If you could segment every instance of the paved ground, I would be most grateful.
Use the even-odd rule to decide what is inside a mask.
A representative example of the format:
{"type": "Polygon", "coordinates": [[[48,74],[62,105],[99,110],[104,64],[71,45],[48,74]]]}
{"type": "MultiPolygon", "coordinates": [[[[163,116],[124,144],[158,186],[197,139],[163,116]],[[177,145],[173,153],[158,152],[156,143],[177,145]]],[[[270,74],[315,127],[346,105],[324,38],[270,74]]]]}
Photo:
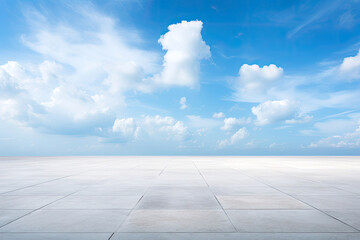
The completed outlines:
{"type": "Polygon", "coordinates": [[[322,240],[360,240],[360,157],[50,157],[35,157],[17,158],[1,157],[0,162],[0,240],[39,240],[43,239],[70,240],[121,240],[126,239],[151,240],[192,240],[196,239],[211,240],[301,240],[307,239],[322,240]]]}

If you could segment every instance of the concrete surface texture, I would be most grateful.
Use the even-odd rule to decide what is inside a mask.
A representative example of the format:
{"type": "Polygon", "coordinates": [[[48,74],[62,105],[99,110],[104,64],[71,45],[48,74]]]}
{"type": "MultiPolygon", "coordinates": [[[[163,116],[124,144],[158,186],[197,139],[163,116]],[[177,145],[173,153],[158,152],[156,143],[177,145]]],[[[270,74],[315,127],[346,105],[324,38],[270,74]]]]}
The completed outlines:
{"type": "Polygon", "coordinates": [[[67,240],[121,240],[125,239],[158,240],[167,239],[184,240],[202,239],[219,240],[303,240],[307,239],[322,240],[360,240],[360,157],[0,157],[0,240],[36,240],[40,239],[67,240]]]}

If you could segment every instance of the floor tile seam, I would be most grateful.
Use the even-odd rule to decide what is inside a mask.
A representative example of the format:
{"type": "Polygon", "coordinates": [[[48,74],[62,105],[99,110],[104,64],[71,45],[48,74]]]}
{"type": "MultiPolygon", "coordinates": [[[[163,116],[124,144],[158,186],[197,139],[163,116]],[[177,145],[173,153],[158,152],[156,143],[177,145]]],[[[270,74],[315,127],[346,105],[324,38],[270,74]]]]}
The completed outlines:
{"type": "MultiPolygon", "coordinates": [[[[329,196],[327,197],[335,196],[339,196],[339,194],[292,194],[294,196],[329,196]]],[[[342,196],[358,196],[357,194],[353,194],[349,193],[350,194],[340,194],[342,196]]],[[[292,193],[288,193],[290,194],[292,193]]]]}
{"type": "MultiPolygon", "coordinates": [[[[108,197],[130,197],[134,196],[134,197],[139,196],[141,195],[106,195],[102,194],[92,195],[88,194],[90,195],[75,195],[73,196],[80,197],[103,197],[101,196],[108,197]]],[[[47,197],[62,196],[66,196],[64,195],[51,195],[35,194],[37,195],[31,194],[27,194],[29,195],[4,195],[4,196],[21,197],[25,197],[29,196],[40,197],[40,196],[47,197]]],[[[81,190],[75,190],[78,191],[83,191],[81,190]]],[[[1,195],[0,197],[2,197],[1,195]]]]}
{"type": "Polygon", "coordinates": [[[114,236],[115,232],[112,232],[110,236],[109,236],[107,240],[109,240],[114,236]]]}
{"type": "Polygon", "coordinates": [[[93,232],[89,231],[85,232],[77,231],[69,231],[65,232],[53,231],[40,231],[42,232],[36,231],[21,231],[17,232],[13,231],[9,232],[2,231],[1,233],[0,231],[0,235],[3,234],[50,234],[48,233],[55,234],[111,234],[114,232],[104,231],[105,232],[99,231],[93,232]]]}
{"type": "Polygon", "coordinates": [[[307,202],[300,199],[296,197],[296,194],[295,196],[290,194],[287,194],[290,196],[299,201],[304,203],[320,212],[346,225],[359,232],[360,232],[360,229],[357,228],[342,220],[324,211],[324,209],[321,209],[314,206],[309,203],[307,203],[307,202]]]}
{"type": "MultiPolygon", "coordinates": [[[[247,232],[243,231],[245,232],[116,232],[116,234],[165,234],[212,234],[216,235],[220,234],[237,235],[245,235],[249,234],[253,235],[258,234],[277,234],[281,235],[296,234],[342,234],[360,235],[360,233],[358,232],[345,232],[341,231],[337,232],[299,232],[300,231],[294,232],[247,232]]],[[[68,233],[72,233],[70,232],[65,232],[68,233]]]]}
{"type": "Polygon", "coordinates": [[[196,161],[192,161],[194,165],[198,171],[200,175],[201,176],[208,187],[209,191],[210,191],[217,202],[221,208],[223,212],[226,216],[226,217],[232,226],[234,230],[238,232],[238,229],[237,229],[232,221],[225,210],[216,196],[210,187],[210,186],[207,182],[203,175],[202,174],[200,170],[197,166],[195,162],[196,161]]]}
{"type": "MultiPolygon", "coordinates": [[[[149,186],[148,186],[142,195],[133,207],[128,213],[126,217],[124,219],[115,230],[116,231],[114,231],[112,236],[121,229],[122,226],[126,221],[131,214],[137,207],[140,202],[143,198],[150,190],[150,189],[153,185],[149,186]]],[[[169,164],[166,164],[161,172],[161,173],[165,170],[168,165],[169,164]]],[[[109,240],[112,238],[110,236],[109,240]]],[[[158,177],[161,175],[160,173],[158,177]]]]}
{"type": "MultiPolygon", "coordinates": [[[[281,235],[294,234],[326,234],[330,233],[343,234],[351,234],[360,235],[360,233],[358,232],[346,232],[342,231],[336,232],[298,232],[300,231],[292,232],[189,232],[183,231],[185,232],[115,232],[115,234],[152,234],[156,233],[173,234],[184,234],[182,233],[191,234],[209,234],[207,233],[216,234],[221,234],[225,233],[231,235],[239,235],[254,234],[254,235],[258,233],[267,234],[277,234],[281,235]]],[[[110,234],[113,232],[90,232],[92,231],[84,232],[78,232],[70,231],[68,232],[0,232],[0,234],[40,234],[52,233],[61,234],[69,234],[67,233],[76,234],[80,234],[95,233],[102,234],[106,233],[110,234]]]]}
{"type": "MultiPolygon", "coordinates": [[[[345,225],[357,231],[358,232],[360,232],[360,230],[341,220],[325,212],[320,209],[315,207],[308,203],[299,199],[294,196],[287,193],[273,186],[263,182],[259,180],[256,180],[263,184],[276,190],[282,193],[303,203],[320,212],[339,222],[340,222],[345,225]]],[[[254,179],[253,177],[246,174],[247,173],[241,173],[247,175],[249,177],[254,179]]]]}
{"type": "Polygon", "coordinates": [[[323,208],[321,209],[325,211],[336,210],[346,210],[344,211],[350,210],[348,211],[353,210],[360,210],[360,206],[357,208],[345,208],[347,209],[339,208],[323,208]]]}
{"type": "Polygon", "coordinates": [[[167,166],[165,166],[160,172],[158,175],[159,176],[161,176],[165,170],[167,166]]]}
{"type": "Polygon", "coordinates": [[[314,211],[314,209],[310,208],[277,208],[244,208],[240,209],[236,208],[224,208],[225,211],[314,211]]]}
{"type": "MultiPolygon", "coordinates": [[[[295,177],[295,178],[308,181],[315,183],[324,184],[323,182],[310,179],[298,176],[297,174],[295,177]]],[[[260,179],[262,178],[252,176],[248,174],[247,174],[242,171],[238,169],[234,169],[241,172],[243,172],[241,173],[247,176],[264,184],[264,182],[260,179]]],[[[272,170],[280,174],[281,175],[285,176],[287,175],[283,175],[280,171],[276,170],[272,170]]],[[[330,186],[332,185],[326,184],[324,185],[330,186]]]]}
{"type": "Polygon", "coordinates": [[[13,192],[29,188],[37,186],[43,184],[59,180],[74,176],[76,176],[82,174],[83,172],[81,173],[70,175],[65,176],[58,178],[43,182],[39,183],[24,187],[9,191],[1,193],[0,195],[2,195],[13,192]]]}
{"type": "MultiPolygon", "coordinates": [[[[22,211],[27,210],[32,212],[41,210],[42,211],[54,211],[52,212],[59,211],[129,211],[132,209],[130,208],[109,208],[89,208],[85,209],[69,208],[60,208],[54,209],[42,208],[38,208],[36,209],[0,209],[0,211],[6,210],[13,211],[22,211]]],[[[0,228],[2,227],[1,225],[0,228]]],[[[46,207],[45,205],[44,207],[46,207]]]]}
{"type": "MultiPolygon", "coordinates": [[[[113,211],[111,210],[120,211],[129,211],[133,210],[138,211],[138,210],[145,211],[189,211],[216,211],[220,210],[229,211],[261,211],[313,211],[317,209],[315,209],[310,208],[306,209],[292,208],[241,208],[243,209],[235,208],[221,208],[221,206],[218,207],[220,208],[138,208],[136,209],[128,208],[81,208],[83,209],[77,208],[65,208],[47,209],[49,208],[44,209],[40,208],[36,209],[0,209],[0,211],[36,211],[40,210],[47,211],[54,211],[52,212],[59,211],[113,211]]],[[[321,210],[328,211],[341,210],[343,209],[323,209],[321,210]]],[[[348,210],[360,210],[359,208],[355,208],[353,209],[345,209],[348,210]]]]}
{"type": "MultiPolygon", "coordinates": [[[[49,209],[51,208],[46,208],[44,209],[35,209],[38,210],[55,211],[86,211],[90,211],[94,210],[103,211],[107,210],[110,211],[114,210],[123,211],[129,211],[133,208],[58,208],[54,209],[56,208],[49,209]]],[[[15,208],[14,210],[16,210],[15,208]]]]}
{"type": "Polygon", "coordinates": [[[15,219],[5,224],[0,226],[0,230],[5,226],[6,226],[16,221],[25,217],[26,216],[30,215],[30,214],[42,209],[47,206],[54,203],[67,197],[79,191],[74,191],[76,192],[73,192],[67,195],[57,199],[36,209],[34,209],[26,214],[15,219]]]}
{"type": "Polygon", "coordinates": [[[197,231],[193,232],[185,231],[169,232],[171,231],[153,232],[124,232],[100,232],[102,231],[94,232],[54,232],[37,232],[33,231],[35,232],[0,232],[0,236],[2,234],[47,234],[51,233],[56,234],[104,234],[110,234],[114,233],[114,235],[121,234],[216,234],[229,234],[234,235],[257,234],[279,234],[283,235],[288,234],[339,234],[351,234],[360,235],[360,233],[358,232],[332,231],[328,232],[314,231],[308,231],[300,232],[302,231],[290,232],[285,231],[279,232],[272,232],[266,231],[260,232],[250,231],[234,232],[230,232],[226,231],[222,232],[216,231],[218,232],[210,231],[197,231]]]}
{"type": "Polygon", "coordinates": [[[345,192],[349,193],[353,195],[360,196],[360,193],[353,192],[345,189],[343,189],[339,187],[331,185],[332,187],[345,192]]]}

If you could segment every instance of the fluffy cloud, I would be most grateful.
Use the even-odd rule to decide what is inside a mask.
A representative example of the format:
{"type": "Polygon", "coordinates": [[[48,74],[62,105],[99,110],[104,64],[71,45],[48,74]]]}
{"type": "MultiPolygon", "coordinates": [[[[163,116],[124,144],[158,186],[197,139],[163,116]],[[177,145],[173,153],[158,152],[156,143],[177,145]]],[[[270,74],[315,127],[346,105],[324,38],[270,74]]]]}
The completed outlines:
{"type": "Polygon", "coordinates": [[[188,133],[188,129],[187,128],[182,121],[177,121],[174,125],[162,126],[159,130],[168,134],[168,138],[172,139],[176,139],[183,140],[187,137],[188,133]]]}
{"type": "Polygon", "coordinates": [[[141,129],[150,135],[154,135],[157,133],[166,133],[167,137],[167,138],[175,140],[185,140],[189,135],[188,129],[187,128],[182,121],[177,121],[173,118],[169,116],[163,117],[157,115],[155,116],[147,116],[143,117],[143,118],[140,124],[141,124],[141,129]]]}
{"type": "Polygon", "coordinates": [[[46,17],[36,13],[29,22],[30,26],[29,34],[23,37],[24,43],[33,50],[49,60],[41,63],[21,64],[14,62],[9,62],[1,67],[0,74],[1,89],[6,88],[6,95],[1,94],[1,107],[4,111],[11,106],[12,110],[3,116],[8,116],[8,120],[16,121],[41,130],[48,133],[65,134],[77,134],[96,135],[100,134],[97,129],[111,128],[115,118],[123,108],[124,104],[123,92],[132,89],[141,90],[143,85],[143,75],[137,73],[150,74],[155,70],[154,64],[158,59],[158,55],[149,51],[144,51],[133,47],[131,41],[133,37],[132,31],[129,31],[129,39],[122,38],[116,28],[113,20],[90,9],[87,13],[82,12],[77,13],[78,21],[83,20],[91,28],[75,28],[76,24],[72,24],[64,22],[48,24],[46,17]]]}
{"type": "Polygon", "coordinates": [[[256,102],[263,101],[266,97],[267,93],[271,87],[273,87],[282,76],[283,74],[283,69],[273,64],[266,66],[260,67],[256,64],[252,65],[245,64],[240,67],[238,81],[236,85],[236,98],[243,101],[250,102],[256,102]]]}
{"type": "Polygon", "coordinates": [[[248,134],[246,128],[244,127],[242,128],[240,128],[232,137],[231,135],[230,142],[233,144],[245,138],[247,135],[248,134]]]}
{"type": "Polygon", "coordinates": [[[0,91],[2,98],[9,97],[11,97],[19,93],[20,89],[20,78],[22,77],[23,73],[21,67],[18,63],[13,61],[9,61],[7,64],[1,65],[0,66],[0,91]]]}
{"type": "Polygon", "coordinates": [[[116,119],[113,125],[112,130],[115,133],[119,133],[123,136],[128,137],[133,136],[136,130],[136,126],[134,118],[125,118],[121,119],[116,119]]]}
{"type": "MultiPolygon", "coordinates": [[[[329,68],[310,75],[283,75],[283,69],[273,64],[267,66],[261,67],[257,65],[242,65],[239,71],[239,76],[232,86],[235,92],[233,94],[232,99],[236,101],[245,102],[254,102],[258,103],[273,100],[289,99],[291,101],[300,103],[301,113],[304,117],[310,112],[325,108],[355,108],[360,91],[351,80],[360,78],[360,55],[359,52],[356,56],[344,58],[342,64],[329,67],[329,68]],[[339,85],[339,76],[341,80],[348,80],[347,84],[339,85]],[[311,84],[309,81],[311,78],[311,84]]],[[[291,122],[306,122],[310,118],[301,120],[297,119],[291,122]]]]}
{"type": "Polygon", "coordinates": [[[186,97],[181,97],[179,102],[180,104],[180,109],[183,110],[187,108],[186,101],[186,97]]]}
{"type": "Polygon", "coordinates": [[[229,118],[225,118],[224,120],[224,124],[221,128],[222,130],[229,131],[234,130],[237,126],[245,124],[250,122],[251,121],[250,119],[240,118],[235,118],[231,117],[229,118]]]}
{"type": "Polygon", "coordinates": [[[171,25],[168,27],[169,31],[159,39],[159,43],[162,45],[163,49],[167,51],[164,57],[163,68],[162,72],[154,78],[156,83],[163,85],[169,85],[195,87],[199,85],[200,61],[211,57],[210,48],[202,39],[201,32],[203,23],[197,20],[188,22],[183,20],[181,23],[171,25]]]}
{"type": "Polygon", "coordinates": [[[40,129],[45,132],[49,133],[64,134],[96,134],[96,129],[111,125],[112,120],[109,118],[114,117],[114,108],[122,104],[121,98],[115,105],[108,105],[106,97],[102,94],[92,94],[86,86],[80,89],[65,80],[66,74],[60,73],[62,66],[54,62],[46,61],[38,65],[23,66],[16,62],[8,62],[7,64],[0,66],[1,71],[0,80],[3,91],[5,89],[6,94],[1,94],[0,101],[2,112],[2,118],[5,120],[14,121],[31,127],[40,129]]]}
{"type": "Polygon", "coordinates": [[[163,117],[159,116],[161,115],[158,115],[154,116],[145,116],[143,120],[143,124],[147,127],[151,128],[154,127],[160,127],[168,125],[172,125],[175,123],[175,119],[169,116],[163,117]]]}
{"type": "Polygon", "coordinates": [[[276,122],[277,121],[285,120],[293,118],[296,113],[298,112],[298,105],[292,102],[287,99],[283,99],[285,100],[275,101],[267,101],[262,103],[255,107],[252,107],[252,113],[257,117],[257,121],[256,124],[259,125],[264,125],[276,122]]]}
{"type": "MultiPolygon", "coordinates": [[[[194,87],[198,82],[201,59],[210,57],[210,50],[201,37],[202,21],[183,22],[169,26],[169,32],[160,38],[159,42],[167,52],[164,57],[162,70],[160,54],[139,47],[143,41],[136,31],[116,24],[115,20],[101,14],[90,8],[74,8],[70,14],[74,19],[68,22],[64,21],[47,21],[46,16],[34,11],[28,19],[29,27],[28,34],[23,36],[22,40],[26,46],[47,60],[40,63],[31,63],[21,64],[17,62],[9,62],[0,66],[0,100],[1,118],[8,121],[14,121],[48,133],[105,136],[104,133],[115,129],[119,135],[129,135],[119,125],[129,123],[122,119],[115,120],[117,116],[122,114],[126,105],[125,95],[127,91],[146,92],[155,91],[158,87],[183,86],[194,87]]],[[[172,129],[169,125],[163,130],[169,132],[184,131],[185,127],[175,121],[172,129]]]]}
{"type": "Polygon", "coordinates": [[[233,145],[239,142],[243,139],[249,134],[244,126],[243,128],[241,128],[228,139],[223,140],[219,142],[219,147],[224,147],[228,145],[233,145]]]}
{"type": "Polygon", "coordinates": [[[359,120],[358,125],[358,126],[355,130],[355,131],[347,133],[340,135],[336,135],[329,137],[320,139],[318,142],[310,144],[309,147],[315,148],[319,147],[323,147],[328,148],[328,147],[333,148],[356,148],[360,147],[360,122],[359,120]]]}
{"type": "Polygon", "coordinates": [[[181,142],[185,141],[189,138],[190,134],[188,129],[182,121],[176,121],[173,117],[167,116],[163,117],[159,115],[151,116],[146,115],[138,118],[117,118],[114,122],[111,131],[101,130],[101,134],[99,134],[102,142],[127,142],[132,140],[135,141],[141,141],[147,139],[148,136],[154,141],[155,139],[159,141],[170,141],[181,142]]]}
{"type": "Polygon", "coordinates": [[[342,63],[339,68],[339,72],[341,75],[347,79],[351,80],[356,79],[360,79],[360,49],[356,56],[344,58],[343,62],[342,63]]]}
{"type": "Polygon", "coordinates": [[[215,118],[224,118],[225,116],[226,115],[222,112],[218,112],[220,113],[215,113],[212,115],[214,119],[215,118]]]}

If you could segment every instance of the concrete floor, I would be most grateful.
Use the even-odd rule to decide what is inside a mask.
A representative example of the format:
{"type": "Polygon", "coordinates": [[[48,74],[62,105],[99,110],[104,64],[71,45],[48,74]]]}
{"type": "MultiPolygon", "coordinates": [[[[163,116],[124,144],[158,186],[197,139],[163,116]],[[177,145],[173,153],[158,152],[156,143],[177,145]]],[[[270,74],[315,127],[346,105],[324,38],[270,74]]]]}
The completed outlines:
{"type": "Polygon", "coordinates": [[[196,239],[211,240],[303,240],[307,239],[322,240],[360,240],[360,157],[10,157],[1,157],[0,162],[0,240],[37,240],[45,239],[68,240],[72,239],[101,240],[139,239],[144,240],[157,239],[192,240],[196,239]]]}

